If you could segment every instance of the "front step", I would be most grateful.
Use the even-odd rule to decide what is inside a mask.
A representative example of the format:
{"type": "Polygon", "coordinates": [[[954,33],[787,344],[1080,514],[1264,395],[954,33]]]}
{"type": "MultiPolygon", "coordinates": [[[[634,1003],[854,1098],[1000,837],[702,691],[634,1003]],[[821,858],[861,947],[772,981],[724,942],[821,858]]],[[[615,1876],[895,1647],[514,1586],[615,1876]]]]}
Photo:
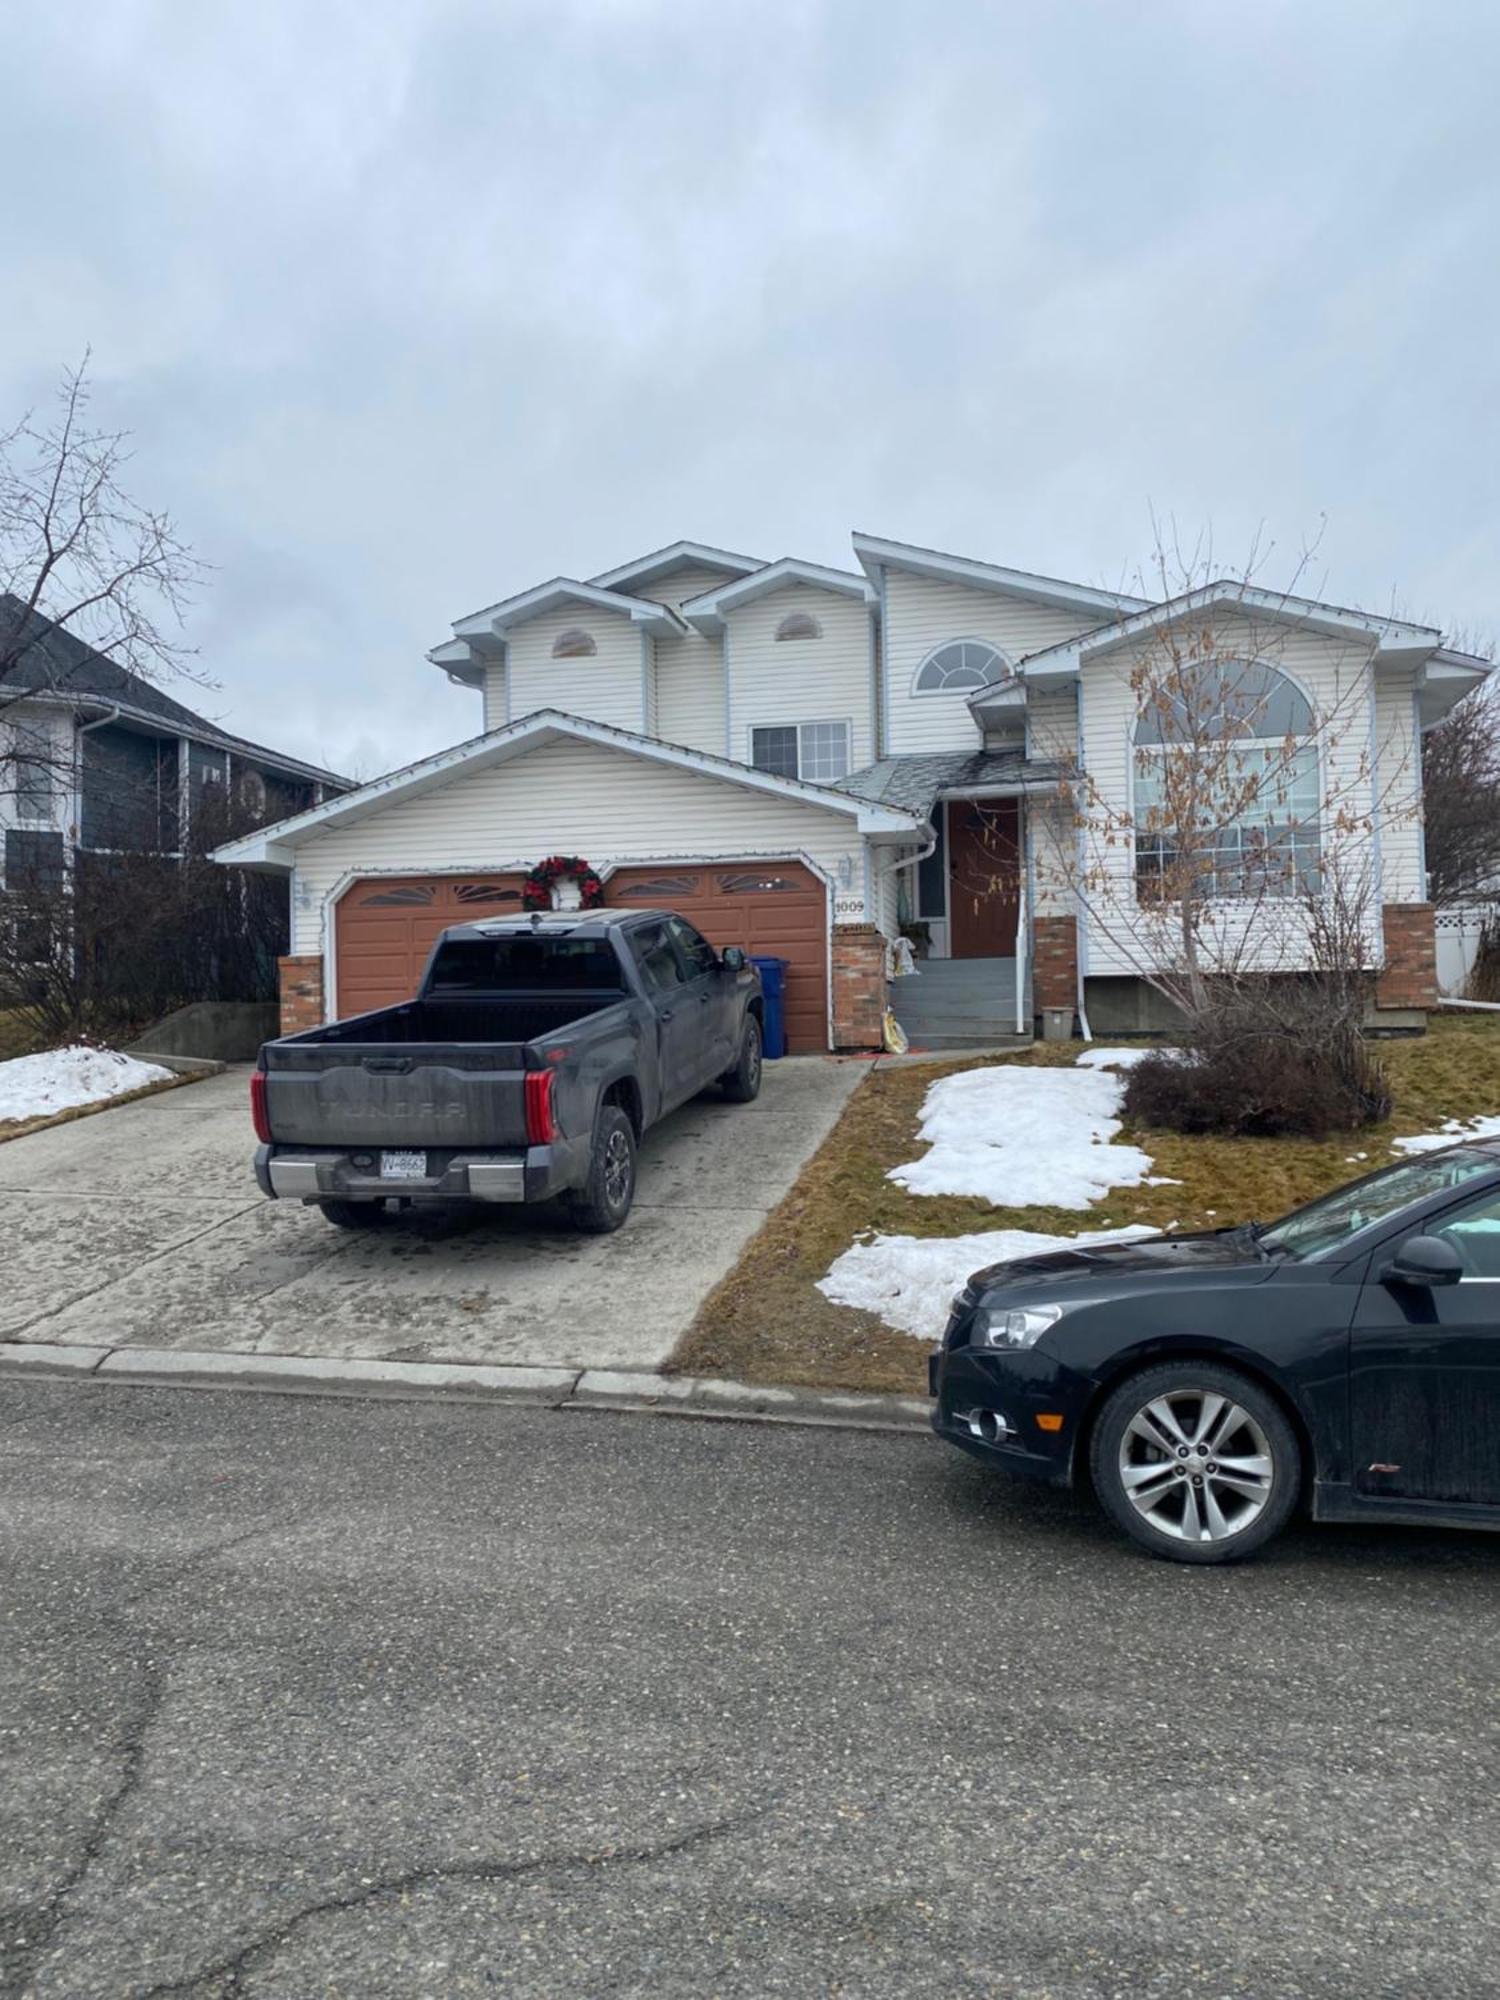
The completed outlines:
{"type": "MultiPolygon", "coordinates": [[[[914,1048],[992,1048],[1029,1046],[1031,1033],[1016,1034],[1015,984],[1016,964],[1014,958],[922,960],[917,974],[891,983],[889,1003],[914,1048]]],[[[1032,1000],[1028,980],[1023,997],[1023,1017],[1030,1024],[1032,1000]]]]}

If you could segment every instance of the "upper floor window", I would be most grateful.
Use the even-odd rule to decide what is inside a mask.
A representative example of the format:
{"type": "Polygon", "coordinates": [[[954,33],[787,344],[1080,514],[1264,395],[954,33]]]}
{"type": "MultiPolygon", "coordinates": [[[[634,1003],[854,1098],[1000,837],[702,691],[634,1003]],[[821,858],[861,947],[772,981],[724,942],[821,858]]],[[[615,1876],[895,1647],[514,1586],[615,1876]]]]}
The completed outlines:
{"type": "Polygon", "coordinates": [[[931,654],[918,670],[914,684],[915,693],[942,692],[980,688],[1001,677],[1007,670],[1006,662],[997,649],[982,641],[966,639],[946,643],[931,654]]]}
{"type": "Polygon", "coordinates": [[[1316,893],[1320,878],[1320,771],[1314,714],[1305,694],[1285,675],[1264,661],[1218,660],[1173,664],[1142,699],[1135,731],[1134,804],[1137,894],[1168,902],[1193,897],[1239,899],[1316,893]]]}
{"type": "Polygon", "coordinates": [[[51,822],[53,811],[54,781],[51,739],[45,731],[19,726],[15,730],[12,762],[13,774],[14,816],[17,821],[51,822]]]}
{"type": "Polygon", "coordinates": [[[756,728],[751,731],[751,763],[757,770],[814,784],[831,783],[847,776],[850,766],[850,725],[846,722],[817,722],[756,728]]]}
{"type": "Polygon", "coordinates": [[[591,656],[597,654],[597,645],[592,635],[583,628],[569,628],[558,635],[553,644],[552,658],[570,658],[591,656]]]}
{"type": "Polygon", "coordinates": [[[794,611],[787,614],[778,624],[775,634],[775,641],[815,640],[821,638],[822,630],[819,621],[811,614],[805,611],[794,611]]]}

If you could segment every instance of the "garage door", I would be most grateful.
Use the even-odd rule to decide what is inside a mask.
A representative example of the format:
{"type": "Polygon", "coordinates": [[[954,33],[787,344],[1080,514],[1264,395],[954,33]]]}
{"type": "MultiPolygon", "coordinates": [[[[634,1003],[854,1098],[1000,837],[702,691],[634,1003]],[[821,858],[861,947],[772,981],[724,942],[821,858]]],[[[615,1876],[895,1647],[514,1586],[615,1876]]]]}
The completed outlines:
{"type": "Polygon", "coordinates": [[[335,917],[338,1018],[401,1002],[414,994],[433,943],[445,927],[490,916],[517,914],[521,908],[522,875],[434,876],[366,879],[353,884],[338,903],[335,917]]]}
{"type": "Polygon", "coordinates": [[[669,909],[679,912],[719,948],[737,944],[750,953],[787,958],[786,1010],[788,1045],[794,1052],[819,1052],[827,1050],[827,907],[825,887],[799,863],[746,862],[620,869],[606,883],[606,901],[612,905],[669,909]]]}

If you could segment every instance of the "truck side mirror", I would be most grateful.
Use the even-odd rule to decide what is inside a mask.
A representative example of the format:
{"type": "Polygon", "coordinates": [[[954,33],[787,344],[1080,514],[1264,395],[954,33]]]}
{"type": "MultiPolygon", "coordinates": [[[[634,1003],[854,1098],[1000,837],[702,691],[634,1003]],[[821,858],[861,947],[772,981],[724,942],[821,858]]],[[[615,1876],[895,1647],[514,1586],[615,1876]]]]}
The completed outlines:
{"type": "Polygon", "coordinates": [[[732,946],[725,947],[720,956],[720,962],[724,968],[737,973],[745,968],[747,961],[746,953],[741,947],[732,946]]]}
{"type": "Polygon", "coordinates": [[[1393,1259],[1381,1274],[1383,1283],[1395,1282],[1426,1288],[1456,1284],[1463,1275],[1463,1262],[1458,1252],[1451,1243],[1439,1237],[1418,1235],[1408,1239],[1400,1245],[1393,1259]]]}

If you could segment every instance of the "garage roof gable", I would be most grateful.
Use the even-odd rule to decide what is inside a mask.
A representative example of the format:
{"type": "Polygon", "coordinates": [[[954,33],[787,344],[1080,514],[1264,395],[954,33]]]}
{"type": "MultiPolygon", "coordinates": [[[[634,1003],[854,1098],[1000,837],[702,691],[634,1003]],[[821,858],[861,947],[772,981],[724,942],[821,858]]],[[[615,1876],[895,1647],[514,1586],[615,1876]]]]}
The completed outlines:
{"type": "Polygon", "coordinates": [[[548,709],[424,759],[314,808],[217,848],[211,857],[222,864],[274,870],[292,867],[297,846],[327,829],[359,821],[400,800],[441,788],[456,777],[511,760],[552,741],[572,739],[592,742],[654,762],[690,770],[727,782],[851,817],[862,834],[916,838],[923,819],[911,811],[870,802],[830,788],[765,773],[712,754],[665,743],[608,725],[548,709]]]}

